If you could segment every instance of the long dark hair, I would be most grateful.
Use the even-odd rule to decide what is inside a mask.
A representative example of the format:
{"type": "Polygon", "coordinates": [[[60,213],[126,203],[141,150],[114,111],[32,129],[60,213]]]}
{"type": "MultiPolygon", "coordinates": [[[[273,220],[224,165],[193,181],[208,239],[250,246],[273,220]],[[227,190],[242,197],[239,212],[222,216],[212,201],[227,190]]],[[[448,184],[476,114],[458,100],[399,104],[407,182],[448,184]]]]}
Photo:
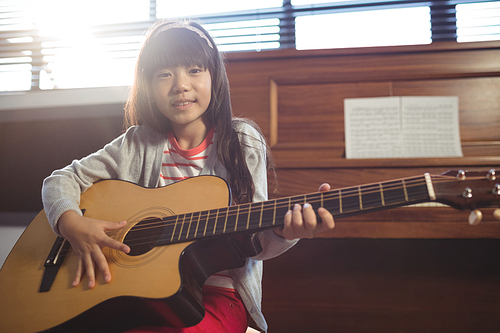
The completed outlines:
{"type": "Polygon", "coordinates": [[[165,67],[188,66],[197,65],[209,70],[212,80],[211,101],[204,115],[208,126],[214,126],[217,133],[216,148],[218,157],[229,173],[228,181],[234,197],[238,203],[252,202],[255,189],[252,176],[247,166],[238,135],[233,126],[233,116],[230,98],[229,84],[223,57],[210,35],[200,24],[192,21],[182,22],[181,24],[189,25],[201,31],[204,36],[185,28],[169,28],[170,24],[180,25],[179,21],[158,21],[148,32],[136,64],[134,80],[129,98],[125,108],[125,128],[135,125],[146,124],[159,133],[167,133],[172,129],[169,120],[160,113],[154,101],[151,86],[154,73],[158,70],[165,67]]]}

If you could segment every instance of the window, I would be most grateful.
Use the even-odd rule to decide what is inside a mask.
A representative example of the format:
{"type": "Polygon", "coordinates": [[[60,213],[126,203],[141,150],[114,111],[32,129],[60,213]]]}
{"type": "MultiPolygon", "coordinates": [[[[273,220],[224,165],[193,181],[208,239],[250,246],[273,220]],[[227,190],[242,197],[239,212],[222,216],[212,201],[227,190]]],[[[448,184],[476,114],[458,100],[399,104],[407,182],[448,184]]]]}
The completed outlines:
{"type": "Polygon", "coordinates": [[[500,40],[500,1],[491,1],[491,2],[459,4],[456,7],[457,29],[457,41],[460,42],[486,41],[491,40],[500,40]]]}
{"type": "Polygon", "coordinates": [[[427,44],[438,41],[447,40],[462,42],[499,39],[500,1],[462,0],[403,0],[264,0],[242,1],[216,0],[187,0],[181,1],[161,0],[0,0],[0,92],[131,85],[134,64],[146,30],[158,19],[178,17],[200,19],[223,51],[257,51],[282,48],[308,49],[427,44]]]}
{"type": "Polygon", "coordinates": [[[32,25],[27,12],[23,11],[23,3],[14,1],[4,1],[0,3],[0,33],[3,38],[0,41],[1,58],[0,59],[0,91],[9,91],[28,90],[31,88],[32,64],[33,59],[31,54],[33,53],[27,45],[33,41],[32,37],[17,32],[20,31],[32,29],[32,25]]]}
{"type": "Polygon", "coordinates": [[[16,0],[1,2],[2,14],[9,17],[11,24],[0,26],[0,33],[6,34],[11,30],[13,38],[7,39],[7,44],[3,48],[9,47],[12,51],[0,53],[3,62],[0,66],[0,90],[6,91],[19,90],[29,90],[34,83],[38,89],[68,88],[125,85],[131,82],[135,60],[141,41],[140,35],[128,35],[115,30],[122,24],[132,24],[149,20],[149,0],[88,0],[84,2],[71,0],[54,0],[50,1],[30,0],[16,0]],[[117,12],[116,8],[124,8],[117,12]]]}
{"type": "Polygon", "coordinates": [[[430,7],[412,7],[410,8],[403,8],[371,10],[325,14],[315,14],[296,17],[296,49],[336,48],[380,46],[422,44],[428,44],[432,42],[431,36],[430,7]]]}

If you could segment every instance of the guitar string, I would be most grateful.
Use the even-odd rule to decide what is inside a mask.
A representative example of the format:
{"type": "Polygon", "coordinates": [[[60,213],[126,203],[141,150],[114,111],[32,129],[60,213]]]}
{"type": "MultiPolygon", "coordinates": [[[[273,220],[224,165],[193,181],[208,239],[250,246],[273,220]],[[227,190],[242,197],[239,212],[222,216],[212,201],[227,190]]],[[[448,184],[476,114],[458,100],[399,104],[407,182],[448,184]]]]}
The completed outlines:
{"type": "MultiPolygon", "coordinates": [[[[262,210],[261,217],[263,221],[264,226],[266,226],[266,222],[270,220],[272,221],[275,219],[273,218],[270,219],[265,216],[265,212],[267,212],[267,209],[264,209],[264,205],[261,205],[262,210]]],[[[181,222],[181,224],[191,224],[193,223],[192,218],[196,213],[189,213],[185,214],[182,214],[184,220],[191,214],[191,217],[185,222],[181,222]]],[[[435,179],[434,182],[435,183],[449,182],[450,179],[456,180],[455,177],[447,177],[446,179],[445,175],[442,179],[435,179]]],[[[179,237],[177,238],[181,241],[188,241],[191,234],[187,232],[186,231],[185,236],[182,240],[181,237],[183,233],[179,232],[179,237]]],[[[208,223],[209,219],[208,218],[210,216],[202,215],[202,213],[208,213],[208,211],[204,211],[206,212],[199,212],[198,219],[199,219],[207,217],[206,222],[205,220],[204,224],[208,223]]],[[[413,203],[415,200],[428,201],[427,194],[425,191],[426,195],[421,198],[412,198],[413,203]]],[[[252,212],[250,208],[251,207],[245,207],[247,211],[242,214],[251,214],[252,212]]],[[[360,195],[358,190],[357,189],[349,188],[349,189],[354,191],[354,195],[360,195]]],[[[427,185],[421,181],[413,182],[414,183],[418,183],[419,186],[427,185]]],[[[160,226],[157,226],[163,228],[169,225],[162,222],[160,226]]],[[[247,228],[240,230],[234,230],[237,231],[243,231],[250,230],[248,227],[247,228]]],[[[216,230],[216,227],[217,221],[214,221],[214,230],[216,230]]],[[[228,207],[222,209],[222,210],[226,209],[226,211],[230,211],[228,207]]],[[[214,211],[220,212],[221,209],[215,209],[214,211]]],[[[377,191],[373,191],[372,193],[379,193],[378,189],[377,191]]],[[[312,195],[322,195],[319,193],[315,193],[312,195]]],[[[304,196],[297,196],[297,198],[304,198],[304,196]]],[[[379,200],[375,201],[379,207],[379,200]]],[[[483,177],[477,177],[477,179],[483,179],[483,177]]],[[[271,211],[275,211],[275,209],[271,207],[271,211]]],[[[313,201],[308,201],[314,203],[315,203],[314,199],[313,201]]],[[[412,183],[408,182],[407,185],[411,184],[412,183]]],[[[225,217],[224,213],[223,213],[222,217],[225,217]]],[[[284,199],[290,202],[291,200],[284,199]]],[[[387,191],[386,187],[383,189],[387,191]]],[[[175,235],[169,234],[173,237],[175,235]]],[[[151,236],[154,237],[156,240],[156,236],[151,236]]],[[[406,186],[408,188],[412,186],[406,186]]],[[[288,207],[288,204],[284,205],[288,207]]],[[[252,225],[252,227],[257,227],[253,225],[252,225]]],[[[193,236],[192,238],[197,238],[193,236]]],[[[370,208],[374,208],[372,207],[367,207],[370,208]]],[[[279,199],[277,200],[281,200],[283,199],[279,199]]],[[[214,235],[216,234],[212,234],[210,235],[214,235]]],[[[328,193],[327,191],[325,194],[328,193]]],[[[272,227],[272,225],[269,226],[272,227]]],[[[363,195],[365,194],[364,192],[363,195]]],[[[347,197],[346,195],[345,198],[347,197]]],[[[241,208],[240,211],[241,213],[241,208]]]]}
{"type": "MultiPolygon", "coordinates": [[[[318,192],[286,198],[281,198],[264,202],[262,206],[262,215],[280,209],[288,208],[289,204],[295,201],[302,202],[308,197],[320,197],[323,193],[323,201],[336,200],[341,196],[345,200],[360,195],[359,190],[371,186],[382,185],[382,191],[380,188],[361,193],[361,195],[366,195],[397,190],[404,190],[404,188],[410,189],[416,186],[420,186],[427,185],[420,175],[419,177],[403,178],[382,183],[365,184],[358,187],[352,187],[324,192],[318,192]],[[264,208],[266,203],[273,203],[270,208],[264,208]],[[404,185],[398,185],[397,183],[404,180],[404,185]]],[[[199,219],[211,216],[206,214],[212,211],[219,211],[224,210],[230,213],[227,218],[236,216],[237,206],[231,206],[219,209],[215,209],[197,212],[168,216],[160,220],[160,222],[154,222],[143,227],[139,226],[128,231],[128,233],[150,229],[162,228],[174,226],[176,222],[167,222],[179,216],[187,216],[191,214],[191,218],[198,213],[199,219]]],[[[138,239],[133,239],[133,242],[127,243],[130,247],[155,243],[159,240],[156,234],[147,238],[149,239],[154,237],[154,242],[150,240],[146,241],[146,238],[138,239]]],[[[432,182],[436,184],[445,182],[456,181],[456,177],[448,176],[433,176],[432,182]]],[[[247,203],[240,206],[239,210],[240,214],[251,214],[251,206],[259,203],[247,203]]],[[[320,202],[320,198],[306,202],[313,204],[320,202]]],[[[106,232],[111,236],[118,234],[120,230],[116,231],[106,232]]],[[[264,217],[266,222],[274,220],[274,218],[270,218],[264,217]]],[[[194,221],[180,222],[182,224],[192,224],[194,221]]],[[[131,225],[141,221],[127,222],[131,225]]],[[[203,225],[207,224],[209,219],[207,218],[203,225]]],[[[426,196],[421,199],[427,199],[427,192],[425,192],[426,196]]],[[[183,239],[182,242],[190,241],[188,239],[183,239]]],[[[478,179],[484,179],[484,177],[475,177],[478,179]]],[[[395,195],[394,198],[400,197],[400,195],[395,195]]],[[[241,231],[250,230],[246,229],[235,231],[241,231]]]]}
{"type": "MultiPolygon", "coordinates": [[[[193,216],[197,216],[195,217],[199,220],[203,219],[204,221],[201,226],[207,225],[205,224],[211,220],[207,218],[211,215],[209,215],[207,211],[203,212],[198,212],[198,214],[194,213],[182,214],[182,218],[184,221],[178,223],[182,226],[178,228],[180,228],[182,231],[183,225],[193,224],[193,216]],[[188,216],[187,221],[185,220],[188,216]]],[[[164,228],[172,225],[168,223],[168,219],[162,221],[159,219],[162,222],[158,223],[150,223],[153,225],[148,224],[147,226],[140,228],[142,231],[146,229],[153,228],[164,228]]],[[[264,225],[266,225],[269,220],[273,222],[274,218],[268,219],[265,213],[269,213],[269,209],[264,209],[265,205],[260,205],[261,207],[264,225]]],[[[182,233],[186,235],[181,241],[187,241],[191,233],[185,232],[179,232],[179,236],[178,238],[180,241],[182,233]]],[[[252,214],[252,211],[248,209],[251,207],[246,207],[243,211],[246,211],[243,213],[241,213],[242,210],[240,209],[240,214],[252,214]]],[[[226,218],[226,212],[230,210],[226,207],[227,208],[221,209],[226,211],[222,213],[222,217],[226,218]]],[[[214,220],[214,230],[216,230],[216,225],[217,221],[214,220]]],[[[155,242],[158,236],[154,235],[149,238],[155,238],[155,242]]],[[[245,228],[241,230],[235,230],[238,231],[244,231],[249,229],[245,228]]],[[[270,207],[271,212],[276,210],[272,207],[270,207]]],[[[308,202],[316,203],[316,200],[312,200],[308,202]]],[[[382,206],[378,203],[381,201],[377,200],[377,206],[382,206]]],[[[424,196],[420,199],[426,199],[428,196],[424,196]]],[[[352,195],[359,195],[359,193],[356,193],[352,195]]],[[[191,226],[186,229],[190,230],[191,226]]],[[[168,234],[173,237],[172,233],[168,234]]],[[[169,217],[173,221],[173,217],[169,217]]],[[[365,199],[365,206],[367,203],[365,199]]],[[[289,205],[286,203],[285,207],[289,205]]],[[[221,211],[220,210],[212,210],[215,211],[221,211]]],[[[197,225],[195,228],[200,227],[197,225]]],[[[233,214],[229,214],[230,217],[233,214]]],[[[252,227],[256,227],[253,224],[252,227]]],[[[135,231],[132,230],[128,232],[135,231]]],[[[199,224],[197,222],[194,223],[199,224]]],[[[194,238],[194,234],[192,237],[194,238]]],[[[344,197],[347,198],[347,196],[344,197]]],[[[419,184],[422,185],[424,184],[419,184]]],[[[328,200],[330,199],[325,199],[328,200]]],[[[136,240],[137,242],[137,237],[136,240]]]]}
{"type": "MultiPolygon", "coordinates": [[[[411,179],[413,181],[404,183],[407,186],[393,186],[392,189],[403,189],[404,187],[408,188],[413,187],[412,184],[418,184],[419,186],[426,185],[416,178],[405,178],[405,180],[411,179]]],[[[451,178],[451,180],[456,181],[455,177],[439,176],[442,178],[436,178],[434,175],[433,183],[438,183],[449,182],[451,178]]],[[[359,195],[359,191],[355,188],[349,188],[337,190],[322,193],[324,194],[333,194],[335,197],[335,192],[344,190],[344,192],[353,191],[353,195],[359,195]]],[[[289,202],[294,198],[303,198],[306,196],[298,196],[294,197],[291,197],[287,199],[281,199],[271,200],[270,202],[276,201],[277,202],[281,200],[286,200],[289,202]]],[[[146,242],[143,241],[142,243],[130,244],[130,246],[134,246],[148,244],[154,244],[150,241],[146,242]]],[[[397,182],[395,181],[383,183],[383,184],[387,184],[397,182]]],[[[165,223],[164,225],[163,221],[160,227],[165,227],[165,223]]],[[[476,179],[485,179],[482,177],[476,177],[476,179]]],[[[311,195],[320,195],[321,193],[315,193],[311,195]]],[[[230,207],[225,208],[228,212],[230,207]]],[[[375,191],[372,193],[379,193],[379,191],[375,191]]],[[[363,188],[368,185],[362,185],[363,188]]],[[[344,196],[345,199],[350,196],[344,196]]],[[[155,239],[154,243],[156,243],[156,235],[155,239]]],[[[197,212],[201,215],[202,212],[197,212]]],[[[187,239],[182,241],[184,242],[188,240],[187,239]]],[[[385,190],[388,191],[387,187],[385,190]]],[[[184,215],[189,215],[187,214],[181,214],[184,215]]],[[[188,223],[193,223],[191,222],[185,222],[188,223]]],[[[128,232],[133,231],[132,229],[128,232]]],[[[381,182],[377,184],[382,184],[381,182]]],[[[424,200],[427,196],[423,198],[424,200]]],[[[196,213],[190,213],[195,214],[196,213]]],[[[174,216],[169,216],[172,217],[174,216]]],[[[275,219],[270,219],[273,220],[275,219]]]]}
{"type": "MultiPolygon", "coordinates": [[[[349,188],[340,190],[342,191],[339,196],[339,190],[334,190],[326,192],[317,192],[304,195],[294,196],[287,198],[281,198],[264,202],[263,201],[264,206],[272,206],[271,210],[275,210],[274,207],[278,210],[289,206],[289,202],[295,203],[298,202],[306,202],[313,204],[321,202],[321,195],[323,195],[323,201],[329,201],[338,199],[340,195],[344,199],[349,199],[360,195],[358,188],[349,188]],[[314,197],[314,200],[307,200],[306,197],[314,197]],[[278,203],[275,206],[274,202],[278,203]]],[[[225,210],[230,212],[229,217],[236,216],[231,210],[235,211],[239,210],[239,214],[252,212],[252,206],[262,206],[262,202],[258,202],[254,203],[248,203],[237,206],[233,206],[196,212],[192,212],[164,217],[165,218],[152,218],[144,228],[156,225],[154,221],[158,220],[162,227],[170,224],[164,224],[170,220],[174,224],[176,223],[175,219],[179,216],[183,217],[190,215],[199,214],[196,216],[204,217],[206,218],[209,212],[225,210]]],[[[412,183],[407,183],[406,186],[395,186],[382,188],[384,192],[387,192],[397,190],[401,190],[414,187],[412,183]]],[[[376,189],[362,192],[361,195],[380,194],[380,186],[376,189]]],[[[426,184],[420,180],[415,186],[421,186],[426,184]]],[[[130,221],[129,224],[134,224],[141,221],[130,221]]],[[[374,203],[379,202],[379,200],[371,200],[370,203],[374,203]]],[[[393,198],[399,197],[401,195],[394,195],[393,198]]],[[[386,198],[391,200],[391,196],[387,197],[386,198]]],[[[188,222],[179,222],[182,223],[190,223],[188,222]]],[[[135,230],[140,230],[139,227],[135,230]]],[[[263,210],[268,210],[267,208],[263,210]]]]}
{"type": "MultiPolygon", "coordinates": [[[[304,195],[294,196],[287,198],[280,198],[263,202],[249,203],[238,206],[231,206],[218,209],[214,209],[197,212],[192,212],[164,217],[165,218],[152,218],[150,222],[142,228],[147,228],[155,225],[156,219],[162,227],[170,224],[164,224],[170,220],[173,224],[177,223],[173,220],[180,216],[184,217],[191,215],[191,219],[196,213],[196,217],[201,217],[206,218],[209,212],[218,211],[230,211],[229,217],[235,216],[231,210],[236,211],[240,210],[238,215],[242,215],[241,212],[245,213],[256,211],[251,207],[255,205],[258,210],[262,206],[273,206],[268,209],[277,210],[289,206],[289,202],[296,203],[301,202],[307,202],[313,204],[321,201],[321,195],[323,195],[323,201],[337,200],[340,196],[344,199],[348,199],[360,196],[359,188],[346,188],[346,189],[327,191],[329,192],[317,192],[304,195]],[[314,200],[307,200],[308,196],[310,198],[314,197],[314,200]],[[278,203],[275,206],[274,202],[278,203]]],[[[412,187],[426,185],[422,179],[417,182],[411,183],[406,183],[404,187],[399,185],[388,187],[384,187],[381,191],[378,183],[373,185],[377,187],[372,190],[366,191],[366,187],[371,185],[363,185],[361,195],[364,196],[372,194],[379,194],[382,192],[388,192],[396,190],[402,190],[406,187],[411,189],[412,187]]],[[[381,201],[378,199],[364,198],[363,203],[370,203],[369,207],[381,201]]],[[[390,199],[396,198],[402,196],[399,194],[392,196],[385,196],[386,201],[391,201],[390,199]]],[[[130,221],[131,225],[140,221],[130,221]]],[[[189,222],[180,222],[183,223],[191,223],[189,222]]],[[[139,226],[136,230],[140,230],[139,226]]],[[[225,215],[225,212],[221,212],[225,215]]]]}
{"type": "MultiPolygon", "coordinates": [[[[161,228],[170,227],[176,223],[183,225],[193,224],[193,215],[199,220],[202,219],[207,219],[203,223],[203,225],[209,223],[210,217],[209,211],[203,211],[201,212],[196,212],[167,217],[167,221],[160,219],[156,219],[162,221],[158,223],[154,222],[152,223],[148,222],[147,226],[135,228],[138,230],[131,229],[128,233],[135,231],[142,231],[153,228],[161,228]],[[183,222],[174,222],[174,217],[176,221],[178,216],[182,216],[183,222]],[[172,220],[169,225],[168,219],[172,220]],[[187,216],[189,221],[185,221],[187,216]]],[[[269,221],[273,221],[275,218],[268,218],[266,213],[274,211],[280,208],[288,207],[288,203],[280,206],[276,205],[277,209],[274,209],[274,204],[270,209],[264,208],[266,205],[258,205],[261,207],[259,213],[261,213],[262,223],[266,226],[269,221]]],[[[134,238],[134,244],[131,242],[127,244],[133,246],[149,244],[153,242],[153,241],[149,239],[154,239],[155,244],[158,240],[158,235],[151,235],[146,238],[134,238]],[[148,242],[144,242],[147,238],[148,242]]],[[[343,196],[347,200],[351,197],[358,196],[360,195],[357,188],[347,188],[354,193],[343,196]]],[[[330,198],[337,199],[336,195],[331,191],[329,192],[324,192],[324,197],[326,193],[327,198],[323,198],[323,201],[333,200],[330,198]],[[328,194],[333,194],[333,196],[328,196],[328,194]]],[[[236,215],[224,213],[228,212],[230,207],[224,207],[226,208],[210,210],[219,212],[224,209],[226,211],[221,214],[224,218],[236,215]]],[[[248,205],[243,209],[244,213],[241,213],[242,209],[239,209],[240,213],[239,215],[244,214],[252,214],[251,205],[248,205]]],[[[364,202],[367,207],[370,204],[376,203],[377,206],[384,207],[379,204],[380,200],[365,200],[364,202]]],[[[403,189],[405,186],[394,186],[387,188],[382,189],[385,191],[390,191],[394,189],[403,189]]],[[[180,241],[188,241],[190,234],[186,230],[185,237],[180,241]]],[[[421,179],[416,182],[412,182],[419,186],[426,185],[421,179]]],[[[381,193],[378,189],[377,191],[364,192],[363,195],[371,193],[381,193]]],[[[308,202],[314,204],[319,202],[322,200],[308,200],[308,202]]],[[[408,182],[406,188],[414,187],[411,182],[408,182]]],[[[310,195],[320,197],[322,193],[314,193],[310,195]]],[[[214,226],[213,228],[215,231],[217,222],[214,220],[214,226]]],[[[179,232],[179,240],[184,232],[179,232]]],[[[245,229],[235,231],[243,231],[250,230],[247,228],[243,228],[245,229]]],[[[304,196],[295,196],[299,199],[304,198],[304,196]]],[[[427,198],[427,192],[426,195],[419,200],[427,198]]],[[[294,200],[282,199],[289,202],[294,200]]],[[[390,198],[386,196],[386,200],[389,200],[390,198]]],[[[171,232],[169,236],[174,236],[171,232]]],[[[183,226],[178,228],[182,230],[183,226]]],[[[400,195],[396,196],[400,198],[400,195]]],[[[272,228],[272,225],[268,226],[272,228]]],[[[153,222],[155,219],[152,219],[153,222]]]]}
{"type": "MultiPolygon", "coordinates": [[[[288,208],[289,204],[298,201],[307,201],[312,204],[317,203],[321,201],[321,194],[323,194],[323,201],[334,200],[338,199],[339,194],[334,190],[329,192],[319,193],[313,193],[309,195],[316,199],[310,200],[306,200],[304,196],[296,196],[288,198],[284,198],[268,201],[272,207],[265,208],[261,204],[262,212],[264,216],[263,224],[267,224],[268,220],[274,220],[265,217],[269,211],[274,211],[285,208],[288,208]]],[[[161,219],[152,219],[152,221],[157,220],[161,222],[150,222],[144,227],[132,227],[128,234],[135,233],[149,229],[157,229],[170,227],[176,223],[178,216],[168,216],[166,221],[161,219]]],[[[139,238],[135,237],[131,241],[127,243],[130,247],[145,245],[151,245],[157,242],[159,237],[156,235],[150,235],[145,237],[139,238]]],[[[188,224],[193,223],[192,218],[196,215],[199,220],[206,219],[201,225],[205,225],[208,223],[209,211],[196,212],[184,214],[183,219],[191,213],[191,220],[188,222],[181,222],[181,224],[188,224]]],[[[345,188],[336,191],[343,191],[343,196],[346,201],[351,197],[358,196],[359,192],[357,188],[345,188]]],[[[234,217],[238,207],[233,206],[223,208],[226,212],[229,218],[234,217]]],[[[251,214],[251,203],[243,205],[244,209],[239,209],[240,214],[251,214]]],[[[392,186],[386,186],[387,191],[394,189],[401,189],[404,187],[391,182],[392,186]]],[[[120,230],[116,231],[106,232],[111,236],[118,234],[120,230]]],[[[420,186],[422,183],[422,179],[415,182],[420,186]]],[[[415,180],[406,183],[410,187],[415,180]]],[[[200,226],[197,223],[196,229],[200,226]]],[[[127,222],[133,224],[137,222],[127,222]]],[[[244,228],[243,231],[248,229],[244,228]]]]}

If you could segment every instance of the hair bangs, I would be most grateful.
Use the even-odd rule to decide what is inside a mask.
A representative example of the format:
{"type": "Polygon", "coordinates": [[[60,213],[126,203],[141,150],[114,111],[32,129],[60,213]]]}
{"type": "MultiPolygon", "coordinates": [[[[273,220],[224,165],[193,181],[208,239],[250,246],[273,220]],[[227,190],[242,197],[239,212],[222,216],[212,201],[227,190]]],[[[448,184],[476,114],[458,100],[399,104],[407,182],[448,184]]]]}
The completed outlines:
{"type": "Polygon", "coordinates": [[[147,76],[150,77],[157,71],[163,68],[199,66],[213,73],[214,68],[213,57],[213,51],[208,45],[206,41],[195,33],[189,30],[180,28],[173,28],[173,29],[162,32],[155,36],[150,46],[149,55],[145,57],[144,70],[147,76]]]}

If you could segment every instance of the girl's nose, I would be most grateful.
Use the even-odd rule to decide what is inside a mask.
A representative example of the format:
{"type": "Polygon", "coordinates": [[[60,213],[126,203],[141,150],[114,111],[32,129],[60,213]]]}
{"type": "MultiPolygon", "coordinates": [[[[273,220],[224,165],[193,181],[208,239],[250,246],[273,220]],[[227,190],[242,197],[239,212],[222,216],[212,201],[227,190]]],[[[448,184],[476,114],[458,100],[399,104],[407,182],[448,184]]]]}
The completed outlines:
{"type": "Polygon", "coordinates": [[[189,90],[190,86],[189,79],[184,75],[178,75],[173,85],[173,91],[176,93],[181,93],[189,90]]]}

